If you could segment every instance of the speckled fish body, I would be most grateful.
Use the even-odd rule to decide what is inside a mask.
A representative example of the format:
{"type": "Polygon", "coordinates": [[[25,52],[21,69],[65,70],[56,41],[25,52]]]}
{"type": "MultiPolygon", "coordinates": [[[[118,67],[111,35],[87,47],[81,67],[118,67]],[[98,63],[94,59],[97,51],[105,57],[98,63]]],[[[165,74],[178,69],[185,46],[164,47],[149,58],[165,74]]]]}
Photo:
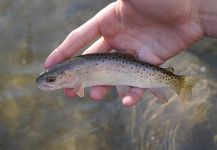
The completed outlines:
{"type": "Polygon", "coordinates": [[[123,85],[136,87],[143,88],[150,88],[169,87],[173,89],[180,95],[186,98],[186,95],[189,95],[189,92],[195,83],[198,79],[198,78],[190,76],[174,75],[172,68],[168,69],[162,68],[140,61],[139,61],[132,56],[127,54],[113,53],[104,53],[102,54],[90,54],[78,56],[67,62],[58,65],[43,73],[38,77],[36,81],[39,89],[46,90],[51,90],[63,88],[73,88],[79,91],[86,87],[98,85],[123,85]]]}
{"type": "MultiPolygon", "coordinates": [[[[72,71],[76,68],[79,72],[84,83],[84,87],[87,87],[97,85],[126,85],[136,87],[145,88],[149,88],[166,86],[170,86],[170,81],[178,79],[178,77],[172,73],[166,70],[149,64],[144,62],[138,61],[131,56],[123,55],[116,53],[114,54],[93,54],[84,56],[80,56],[80,61],[77,66],[72,67],[72,71]]],[[[73,61],[68,64],[70,66],[73,61]]]]}

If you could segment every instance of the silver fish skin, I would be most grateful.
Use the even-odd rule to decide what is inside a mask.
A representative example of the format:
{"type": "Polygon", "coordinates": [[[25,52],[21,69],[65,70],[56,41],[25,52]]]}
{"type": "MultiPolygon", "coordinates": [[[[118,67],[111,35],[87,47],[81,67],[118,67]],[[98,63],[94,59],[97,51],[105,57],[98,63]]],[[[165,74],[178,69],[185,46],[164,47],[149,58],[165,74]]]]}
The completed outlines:
{"type": "Polygon", "coordinates": [[[85,87],[100,85],[120,85],[136,87],[143,88],[155,88],[168,87],[174,89],[183,101],[187,101],[191,95],[191,89],[199,79],[198,77],[190,76],[179,75],[175,75],[172,68],[161,68],[150,64],[145,62],[140,61],[136,59],[132,55],[119,53],[102,53],[98,54],[90,54],[78,56],[72,59],[71,60],[55,66],[52,68],[44,72],[36,79],[37,87],[42,90],[46,90],[46,91],[64,88],[74,88],[75,92],[80,96],[84,96],[83,92],[85,87]]]}

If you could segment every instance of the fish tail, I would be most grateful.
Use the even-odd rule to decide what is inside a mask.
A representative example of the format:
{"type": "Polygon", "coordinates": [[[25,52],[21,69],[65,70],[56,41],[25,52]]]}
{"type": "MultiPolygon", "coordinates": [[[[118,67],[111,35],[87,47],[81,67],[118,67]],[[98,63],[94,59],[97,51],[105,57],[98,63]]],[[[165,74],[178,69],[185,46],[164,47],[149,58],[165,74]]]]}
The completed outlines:
{"type": "Polygon", "coordinates": [[[200,77],[194,76],[180,76],[179,83],[181,84],[177,84],[175,85],[175,89],[181,100],[185,103],[189,101],[190,98],[191,100],[192,93],[192,89],[195,85],[200,79],[200,77]]]}

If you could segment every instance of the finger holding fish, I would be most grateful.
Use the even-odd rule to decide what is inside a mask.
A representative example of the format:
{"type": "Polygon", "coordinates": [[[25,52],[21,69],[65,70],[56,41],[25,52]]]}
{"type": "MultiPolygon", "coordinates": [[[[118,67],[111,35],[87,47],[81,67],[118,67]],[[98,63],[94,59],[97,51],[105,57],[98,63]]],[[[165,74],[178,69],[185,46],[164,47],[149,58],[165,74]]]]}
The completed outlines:
{"type": "Polygon", "coordinates": [[[44,66],[45,69],[47,69],[72,57],[73,56],[84,47],[88,44],[93,41],[100,35],[100,31],[98,21],[97,21],[100,17],[101,16],[97,15],[91,19],[78,28],[72,31],[65,39],[60,46],[55,49],[47,58],[45,61],[44,66]]]}
{"type": "Polygon", "coordinates": [[[124,106],[129,107],[135,105],[140,101],[142,96],[143,96],[144,92],[144,89],[133,87],[131,87],[126,95],[122,98],[122,102],[124,106]]]}
{"type": "Polygon", "coordinates": [[[64,93],[68,98],[73,99],[78,96],[76,94],[73,90],[74,89],[69,88],[65,88],[64,91],[64,93]]]}
{"type": "Polygon", "coordinates": [[[90,98],[95,101],[101,101],[111,89],[111,86],[94,86],[90,88],[90,98]]]}

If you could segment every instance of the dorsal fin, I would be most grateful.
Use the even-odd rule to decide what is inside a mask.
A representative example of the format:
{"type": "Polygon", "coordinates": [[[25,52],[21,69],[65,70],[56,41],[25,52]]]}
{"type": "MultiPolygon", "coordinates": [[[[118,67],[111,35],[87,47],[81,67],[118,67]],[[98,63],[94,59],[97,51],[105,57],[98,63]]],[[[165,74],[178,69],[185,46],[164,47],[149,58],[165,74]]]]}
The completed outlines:
{"type": "Polygon", "coordinates": [[[170,67],[166,68],[163,68],[166,70],[173,73],[174,72],[174,68],[170,67]]]}
{"type": "Polygon", "coordinates": [[[116,52],[112,52],[115,53],[127,56],[127,57],[135,59],[138,59],[138,55],[136,51],[132,50],[120,50],[116,52]]]}

